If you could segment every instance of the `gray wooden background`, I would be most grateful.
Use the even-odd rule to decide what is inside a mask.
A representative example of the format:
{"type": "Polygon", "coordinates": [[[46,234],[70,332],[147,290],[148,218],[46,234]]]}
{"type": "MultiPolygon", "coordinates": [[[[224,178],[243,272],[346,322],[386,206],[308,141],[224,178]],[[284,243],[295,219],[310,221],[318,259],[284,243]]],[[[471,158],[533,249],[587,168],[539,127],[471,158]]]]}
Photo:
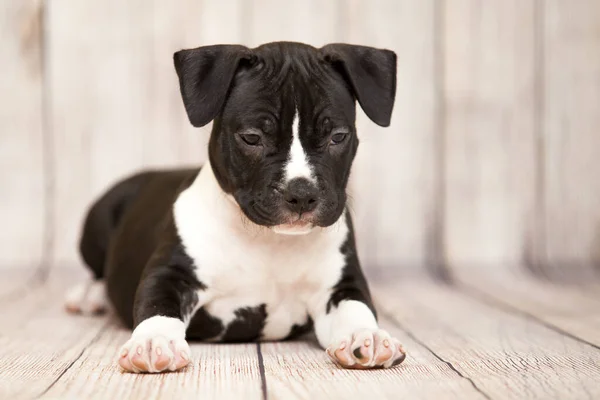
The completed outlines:
{"type": "Polygon", "coordinates": [[[350,0],[346,1],[216,0],[101,0],[0,0],[0,267],[66,266],[80,262],[75,244],[86,206],[117,178],[143,167],[197,164],[205,160],[209,128],[197,130],[189,125],[180,99],[171,57],[175,50],[214,43],[240,43],[251,46],[274,40],[303,41],[317,46],[337,41],[391,48],[399,54],[397,99],[391,128],[378,128],[361,113],[358,122],[362,140],[352,179],[353,202],[362,261],[370,271],[382,268],[409,273],[446,266],[452,269],[485,268],[491,270],[511,265],[528,266],[534,271],[554,265],[567,273],[600,263],[600,0],[350,0]]]}

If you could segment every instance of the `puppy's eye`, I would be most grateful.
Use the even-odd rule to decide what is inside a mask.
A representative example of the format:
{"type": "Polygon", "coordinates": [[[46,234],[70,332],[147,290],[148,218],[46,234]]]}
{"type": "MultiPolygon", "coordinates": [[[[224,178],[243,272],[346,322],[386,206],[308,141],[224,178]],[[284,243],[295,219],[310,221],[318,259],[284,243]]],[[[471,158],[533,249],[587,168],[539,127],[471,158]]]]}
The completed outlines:
{"type": "Polygon", "coordinates": [[[241,134],[240,136],[244,142],[248,145],[252,146],[256,146],[260,144],[261,140],[261,139],[260,135],[251,133],[247,133],[249,134],[241,134]]]}
{"type": "Polygon", "coordinates": [[[339,131],[334,131],[334,132],[330,139],[330,144],[335,145],[342,143],[346,138],[348,136],[348,132],[345,130],[341,130],[339,131]]]}

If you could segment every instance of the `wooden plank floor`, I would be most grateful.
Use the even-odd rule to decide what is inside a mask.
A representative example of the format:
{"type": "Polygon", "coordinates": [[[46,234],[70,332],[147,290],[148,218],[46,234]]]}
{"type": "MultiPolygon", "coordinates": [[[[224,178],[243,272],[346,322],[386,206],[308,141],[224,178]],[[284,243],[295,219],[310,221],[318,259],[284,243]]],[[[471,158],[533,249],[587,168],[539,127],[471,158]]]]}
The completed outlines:
{"type": "Polygon", "coordinates": [[[121,373],[115,362],[118,349],[130,334],[110,315],[99,317],[73,317],[63,311],[62,298],[65,288],[83,277],[83,271],[52,274],[44,284],[31,278],[31,272],[3,272],[0,288],[0,399],[156,399],[160,398],[195,399],[402,399],[596,399],[600,398],[600,291],[597,283],[574,287],[548,283],[525,277],[516,281],[471,276],[450,287],[419,277],[372,285],[384,327],[401,339],[408,351],[408,357],[404,364],[391,370],[356,371],[338,368],[312,340],[303,340],[281,343],[243,344],[192,344],[193,364],[181,372],[158,375],[140,375],[121,373]]]}

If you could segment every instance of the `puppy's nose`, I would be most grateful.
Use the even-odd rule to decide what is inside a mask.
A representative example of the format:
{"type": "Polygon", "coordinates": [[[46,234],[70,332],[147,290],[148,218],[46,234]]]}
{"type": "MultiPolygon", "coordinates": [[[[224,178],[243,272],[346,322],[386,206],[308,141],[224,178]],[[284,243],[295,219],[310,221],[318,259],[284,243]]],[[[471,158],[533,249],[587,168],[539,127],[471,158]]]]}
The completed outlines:
{"type": "Polygon", "coordinates": [[[318,191],[314,184],[306,179],[300,178],[296,178],[289,182],[284,192],[284,198],[289,209],[294,212],[301,214],[305,212],[309,212],[314,210],[318,203],[318,191]]]}

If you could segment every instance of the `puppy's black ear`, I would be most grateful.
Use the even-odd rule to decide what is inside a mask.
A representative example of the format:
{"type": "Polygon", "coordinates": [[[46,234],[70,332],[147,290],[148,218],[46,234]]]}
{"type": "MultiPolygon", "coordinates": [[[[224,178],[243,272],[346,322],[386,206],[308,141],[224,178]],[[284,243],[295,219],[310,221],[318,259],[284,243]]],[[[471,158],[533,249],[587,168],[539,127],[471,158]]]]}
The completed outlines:
{"type": "Polygon", "coordinates": [[[242,60],[253,60],[254,58],[249,48],[239,45],[214,45],[179,51],[174,54],[174,62],[179,81],[181,93],[188,117],[192,125],[196,127],[201,127],[212,121],[220,112],[225,103],[232,80],[242,60]]]}
{"type": "Polygon", "coordinates": [[[324,46],[321,50],[325,60],[341,70],[352,87],[356,98],[368,117],[377,124],[384,127],[389,126],[395,98],[396,88],[396,72],[397,58],[395,53],[389,50],[363,46],[336,43],[324,46]]]}

